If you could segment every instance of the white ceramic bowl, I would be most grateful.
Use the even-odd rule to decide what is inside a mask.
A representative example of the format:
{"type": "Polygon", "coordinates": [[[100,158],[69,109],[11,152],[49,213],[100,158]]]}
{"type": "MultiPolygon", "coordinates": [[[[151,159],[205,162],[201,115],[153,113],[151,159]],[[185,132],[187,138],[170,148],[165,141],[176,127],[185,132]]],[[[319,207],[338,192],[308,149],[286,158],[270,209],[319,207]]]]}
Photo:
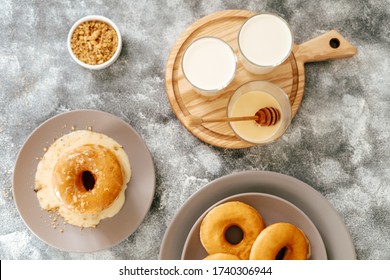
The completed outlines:
{"type": "Polygon", "coordinates": [[[83,67],[92,70],[99,70],[104,69],[113,64],[118,58],[122,49],[122,39],[121,34],[118,28],[113,21],[103,16],[97,15],[91,15],[82,18],[75,22],[71,28],[68,35],[67,42],[68,50],[70,54],[74,61],[83,67]],[[113,27],[117,35],[118,39],[118,45],[116,50],[113,56],[107,61],[101,64],[91,65],[93,64],[87,64],[78,59],[73,52],[71,46],[71,40],[73,33],[77,27],[82,23],[89,21],[99,21],[104,22],[113,27]]]}

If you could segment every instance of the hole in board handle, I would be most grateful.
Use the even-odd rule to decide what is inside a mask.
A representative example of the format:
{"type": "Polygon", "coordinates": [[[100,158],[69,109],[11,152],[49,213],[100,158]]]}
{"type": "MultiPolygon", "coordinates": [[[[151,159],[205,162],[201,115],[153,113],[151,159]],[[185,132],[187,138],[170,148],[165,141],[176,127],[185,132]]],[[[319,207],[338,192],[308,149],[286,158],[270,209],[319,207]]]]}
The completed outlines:
{"type": "Polygon", "coordinates": [[[329,42],[330,47],[335,48],[333,49],[337,49],[340,45],[340,43],[339,39],[335,38],[332,38],[329,42]]]}

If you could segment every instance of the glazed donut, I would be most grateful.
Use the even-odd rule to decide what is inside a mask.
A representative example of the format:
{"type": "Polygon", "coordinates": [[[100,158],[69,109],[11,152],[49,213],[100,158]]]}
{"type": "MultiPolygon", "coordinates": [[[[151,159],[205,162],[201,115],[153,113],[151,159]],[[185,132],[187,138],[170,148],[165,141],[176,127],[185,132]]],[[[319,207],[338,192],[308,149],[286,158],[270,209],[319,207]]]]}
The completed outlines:
{"type": "Polygon", "coordinates": [[[215,253],[217,254],[213,254],[209,255],[202,260],[240,260],[240,258],[235,255],[223,253],[215,253]]]}
{"type": "Polygon", "coordinates": [[[200,228],[200,239],[203,246],[208,254],[225,253],[236,255],[241,259],[248,259],[252,245],[256,238],[265,226],[261,215],[251,206],[242,202],[236,201],[227,202],[217,206],[207,213],[202,222],[200,228]],[[233,226],[237,226],[243,231],[243,238],[238,244],[232,244],[227,240],[225,235],[227,230],[233,226]]]}
{"type": "Polygon", "coordinates": [[[265,228],[259,235],[253,245],[251,250],[249,260],[275,260],[278,253],[284,248],[286,248],[283,258],[285,260],[305,260],[309,258],[311,253],[310,250],[310,244],[303,231],[294,225],[287,223],[275,223],[265,228]]]}
{"type": "Polygon", "coordinates": [[[53,172],[53,184],[56,195],[60,200],[70,211],[82,214],[97,214],[111,205],[117,198],[124,184],[121,165],[115,155],[107,148],[100,145],[92,144],[86,144],[67,152],[60,156],[55,165],[53,172]]]}

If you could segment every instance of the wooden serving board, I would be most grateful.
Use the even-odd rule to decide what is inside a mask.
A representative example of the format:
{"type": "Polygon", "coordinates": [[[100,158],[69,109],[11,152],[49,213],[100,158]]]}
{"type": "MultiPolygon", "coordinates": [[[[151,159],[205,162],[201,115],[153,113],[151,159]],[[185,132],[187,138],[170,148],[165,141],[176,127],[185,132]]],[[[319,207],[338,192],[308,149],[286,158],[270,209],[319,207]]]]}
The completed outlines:
{"type": "Polygon", "coordinates": [[[183,75],[181,64],[183,54],[188,45],[195,39],[206,36],[212,36],[220,38],[227,42],[233,49],[239,59],[239,53],[237,39],[239,30],[244,21],[256,13],[245,10],[226,10],[212,14],[200,19],[194,23],[181,35],[172,48],[166,66],[166,90],[171,107],[179,120],[192,134],[201,140],[212,145],[225,148],[245,148],[254,145],[238,138],[227,123],[207,123],[194,127],[189,126],[185,120],[188,115],[192,115],[204,117],[222,117],[226,116],[227,105],[230,97],[239,86],[252,80],[265,80],[277,84],[288,94],[292,107],[292,113],[294,117],[303,98],[305,78],[304,63],[350,57],[356,53],[357,49],[335,31],[331,31],[302,44],[294,46],[293,51],[287,60],[270,73],[262,75],[255,75],[244,69],[242,64],[238,58],[237,70],[234,80],[221,94],[215,97],[204,97],[195,92],[183,75]]]}

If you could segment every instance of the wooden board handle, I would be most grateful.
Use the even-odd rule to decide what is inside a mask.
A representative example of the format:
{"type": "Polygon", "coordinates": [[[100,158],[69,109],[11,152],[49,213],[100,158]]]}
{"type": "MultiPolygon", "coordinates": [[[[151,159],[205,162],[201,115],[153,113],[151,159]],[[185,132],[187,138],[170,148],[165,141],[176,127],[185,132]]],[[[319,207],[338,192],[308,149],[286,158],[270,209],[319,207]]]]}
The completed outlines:
{"type": "Polygon", "coordinates": [[[336,31],[332,30],[320,36],[299,45],[295,53],[297,60],[303,62],[303,63],[310,62],[322,61],[326,60],[344,58],[350,57],[356,54],[357,49],[352,45],[336,31]]]}

